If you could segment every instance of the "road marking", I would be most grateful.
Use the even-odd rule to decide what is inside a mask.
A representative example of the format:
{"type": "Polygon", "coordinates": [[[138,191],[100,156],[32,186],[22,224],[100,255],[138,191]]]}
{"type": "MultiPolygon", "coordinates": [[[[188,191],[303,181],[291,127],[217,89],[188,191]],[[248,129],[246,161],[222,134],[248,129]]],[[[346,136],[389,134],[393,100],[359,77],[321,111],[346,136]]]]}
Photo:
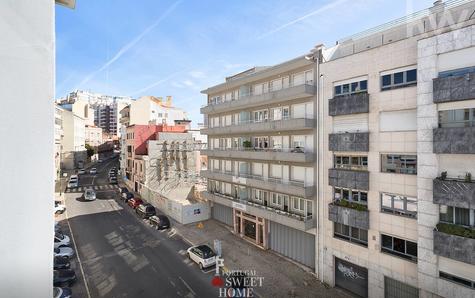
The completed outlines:
{"type": "Polygon", "coordinates": [[[74,235],[71,227],[69,221],[67,210],[64,212],[66,213],[66,217],[69,229],[71,234],[71,238],[75,249],[78,261],[83,278],[84,281],[87,294],[88,297],[91,298],[91,297],[87,281],[85,275],[82,265],[81,258],[80,260],[79,252],[76,245],[74,235]]]}
{"type": "Polygon", "coordinates": [[[196,294],[188,284],[179,276],[178,276],[179,278],[188,289],[195,297],[196,295],[196,294]]]}

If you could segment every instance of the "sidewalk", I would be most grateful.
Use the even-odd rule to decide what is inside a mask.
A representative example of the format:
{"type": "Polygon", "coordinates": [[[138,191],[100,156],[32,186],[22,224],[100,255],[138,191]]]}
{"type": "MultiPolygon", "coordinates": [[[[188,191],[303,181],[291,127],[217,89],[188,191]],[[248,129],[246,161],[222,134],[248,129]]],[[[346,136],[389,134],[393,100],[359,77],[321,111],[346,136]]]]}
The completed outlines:
{"type": "Polygon", "coordinates": [[[317,279],[315,275],[309,272],[311,269],[305,268],[278,255],[269,250],[264,250],[249,243],[232,233],[230,228],[223,225],[211,219],[203,222],[203,228],[199,228],[197,223],[186,225],[182,225],[174,221],[172,226],[180,236],[193,245],[200,244],[208,244],[211,248],[215,239],[221,240],[223,258],[226,269],[231,270],[255,270],[258,275],[264,277],[263,288],[256,288],[257,295],[264,297],[353,297],[338,289],[334,288],[327,288],[321,283],[317,279]]]}

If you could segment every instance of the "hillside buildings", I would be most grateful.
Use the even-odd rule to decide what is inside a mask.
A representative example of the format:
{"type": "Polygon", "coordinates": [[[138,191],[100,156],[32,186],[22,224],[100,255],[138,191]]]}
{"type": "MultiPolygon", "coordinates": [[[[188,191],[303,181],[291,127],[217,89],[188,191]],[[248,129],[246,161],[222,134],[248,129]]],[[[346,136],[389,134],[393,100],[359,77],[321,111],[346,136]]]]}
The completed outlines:
{"type": "Polygon", "coordinates": [[[227,78],[226,82],[206,89],[207,105],[201,109],[207,126],[201,131],[208,136],[208,149],[201,152],[208,156],[208,169],[201,174],[207,179],[207,190],[203,195],[212,202],[212,217],[231,227],[243,239],[292,259],[313,269],[320,280],[363,297],[475,297],[475,242],[474,185],[471,174],[475,169],[473,120],[475,116],[475,21],[472,17],[475,10],[475,1],[436,1],[431,8],[339,41],[335,47],[317,46],[310,54],[268,68],[254,68],[227,78]]]}

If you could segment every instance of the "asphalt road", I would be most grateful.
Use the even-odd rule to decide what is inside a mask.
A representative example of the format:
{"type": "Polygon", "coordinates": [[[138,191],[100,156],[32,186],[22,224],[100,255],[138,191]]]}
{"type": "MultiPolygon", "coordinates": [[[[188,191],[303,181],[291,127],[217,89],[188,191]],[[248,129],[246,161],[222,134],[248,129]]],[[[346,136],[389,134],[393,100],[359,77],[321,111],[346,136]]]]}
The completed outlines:
{"type": "Polygon", "coordinates": [[[91,297],[218,297],[218,289],[211,286],[211,281],[214,271],[203,272],[193,263],[186,258],[186,249],[190,246],[179,237],[174,235],[173,229],[166,231],[157,231],[149,227],[147,223],[138,218],[133,210],[118,199],[119,195],[117,187],[108,184],[108,172],[110,167],[119,165],[116,158],[97,165],[99,173],[95,175],[80,175],[80,188],[69,190],[65,193],[65,198],[69,222],[85,277],[87,289],[91,297]],[[84,201],[82,197],[85,187],[91,187],[96,189],[97,201],[84,201]]]}

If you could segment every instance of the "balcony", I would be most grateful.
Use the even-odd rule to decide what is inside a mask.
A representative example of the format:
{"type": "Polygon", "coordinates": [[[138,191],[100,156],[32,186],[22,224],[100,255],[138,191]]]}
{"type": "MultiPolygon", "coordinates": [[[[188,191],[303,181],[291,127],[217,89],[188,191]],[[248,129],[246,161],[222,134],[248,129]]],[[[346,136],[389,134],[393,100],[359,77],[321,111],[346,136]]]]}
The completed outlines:
{"type": "Polygon", "coordinates": [[[257,95],[258,94],[252,94],[243,96],[236,100],[226,101],[208,105],[201,108],[201,114],[210,114],[231,111],[245,107],[247,108],[270,104],[274,104],[284,102],[289,100],[298,99],[309,97],[315,95],[315,89],[313,85],[302,84],[302,85],[295,86],[265,93],[257,95]]]}
{"type": "Polygon", "coordinates": [[[475,265],[475,230],[454,225],[451,224],[439,223],[434,231],[434,254],[455,260],[470,264],[475,265]]]}
{"type": "Polygon", "coordinates": [[[309,163],[314,161],[314,152],[306,152],[305,150],[298,148],[288,149],[284,148],[274,149],[241,148],[227,148],[225,149],[209,149],[200,151],[202,155],[207,155],[208,157],[229,158],[243,159],[256,160],[279,161],[289,162],[304,163],[309,163]]]}
{"type": "Polygon", "coordinates": [[[349,169],[335,168],[331,168],[333,169],[329,169],[329,185],[336,187],[341,187],[362,190],[369,190],[369,172],[365,171],[349,169]]]}
{"type": "Polygon", "coordinates": [[[254,133],[272,132],[279,131],[293,131],[313,129],[315,125],[315,120],[306,118],[292,118],[290,119],[261,121],[261,122],[251,120],[246,122],[240,122],[239,124],[223,127],[218,127],[201,129],[201,134],[212,135],[224,135],[242,133],[248,133],[251,131],[254,133]]]}
{"type": "Polygon", "coordinates": [[[435,78],[433,81],[433,102],[438,103],[468,100],[475,99],[475,72],[451,76],[440,78],[435,78]]]}
{"type": "Polygon", "coordinates": [[[313,185],[307,185],[303,182],[297,181],[286,181],[277,178],[265,177],[248,174],[240,174],[236,176],[228,172],[220,172],[205,170],[207,171],[201,171],[201,176],[205,178],[216,180],[243,185],[250,187],[255,188],[296,196],[304,198],[312,198],[315,192],[315,189],[313,185]]]}
{"type": "Polygon", "coordinates": [[[364,152],[369,152],[369,132],[358,132],[354,133],[347,133],[329,134],[329,151],[338,151],[353,152],[357,151],[364,152]]]}
{"type": "Polygon", "coordinates": [[[475,209],[475,182],[466,182],[462,180],[452,179],[445,179],[437,178],[433,180],[433,202],[437,204],[470,209],[475,209]]]}
{"type": "Polygon", "coordinates": [[[348,95],[338,96],[333,98],[329,100],[329,115],[334,116],[354,114],[363,113],[369,113],[369,94],[365,92],[357,93],[348,95]]]}
{"type": "Polygon", "coordinates": [[[353,203],[354,204],[344,201],[342,201],[339,203],[330,203],[328,207],[329,209],[328,218],[330,221],[362,229],[369,230],[369,212],[366,206],[353,203]],[[344,202],[347,204],[342,204],[344,202]]]}
{"type": "Polygon", "coordinates": [[[475,154],[475,127],[452,127],[448,128],[435,128],[433,131],[433,149],[434,153],[441,154],[475,154]]]}
{"type": "Polygon", "coordinates": [[[303,231],[306,231],[315,227],[315,221],[312,216],[306,216],[287,212],[267,206],[262,205],[246,200],[240,200],[236,198],[218,193],[212,193],[207,191],[202,193],[202,197],[210,201],[233,208],[233,203],[238,203],[245,206],[245,212],[283,225],[303,231]]]}

